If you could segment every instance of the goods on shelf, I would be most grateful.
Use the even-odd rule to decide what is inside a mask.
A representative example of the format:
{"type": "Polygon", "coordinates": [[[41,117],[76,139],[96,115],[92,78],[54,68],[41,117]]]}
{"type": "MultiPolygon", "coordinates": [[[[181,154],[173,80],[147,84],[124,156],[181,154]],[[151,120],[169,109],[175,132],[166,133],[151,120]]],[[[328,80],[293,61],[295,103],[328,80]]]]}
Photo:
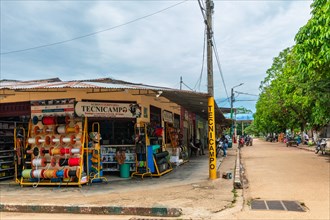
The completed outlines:
{"type": "Polygon", "coordinates": [[[48,116],[34,116],[29,125],[29,129],[27,137],[27,143],[24,149],[22,176],[20,180],[20,185],[58,185],[64,183],[68,185],[80,185],[87,183],[88,179],[83,170],[84,148],[87,121],[85,121],[84,130],[82,128],[82,121],[73,119],[73,116],[61,115],[48,116]]]}

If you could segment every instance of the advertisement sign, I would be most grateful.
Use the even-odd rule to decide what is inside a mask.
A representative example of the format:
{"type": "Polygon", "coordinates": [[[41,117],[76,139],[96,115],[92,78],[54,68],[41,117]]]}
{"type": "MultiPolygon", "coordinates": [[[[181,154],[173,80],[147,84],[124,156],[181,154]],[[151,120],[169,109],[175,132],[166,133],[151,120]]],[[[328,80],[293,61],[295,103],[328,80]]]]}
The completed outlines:
{"type": "Polygon", "coordinates": [[[164,109],[163,114],[163,119],[164,121],[169,123],[173,123],[173,113],[172,113],[168,111],[165,111],[164,109]]]}
{"type": "Polygon", "coordinates": [[[35,116],[39,118],[39,117],[44,116],[53,116],[57,115],[58,116],[69,115],[73,115],[74,113],[74,105],[75,99],[71,98],[69,99],[65,99],[45,100],[31,101],[31,115],[32,119],[35,116]]]}
{"type": "Polygon", "coordinates": [[[75,106],[75,112],[77,116],[84,117],[102,117],[123,118],[133,118],[140,117],[141,115],[141,110],[139,105],[138,104],[130,103],[117,103],[95,102],[77,102],[75,106]]]}

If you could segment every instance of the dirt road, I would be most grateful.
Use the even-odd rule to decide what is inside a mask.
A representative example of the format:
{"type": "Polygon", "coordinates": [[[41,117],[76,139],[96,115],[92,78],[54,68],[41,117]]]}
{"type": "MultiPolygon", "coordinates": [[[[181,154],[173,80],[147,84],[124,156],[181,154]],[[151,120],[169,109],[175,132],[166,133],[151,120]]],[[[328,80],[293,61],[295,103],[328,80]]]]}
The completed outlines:
{"type": "Polygon", "coordinates": [[[246,204],[252,199],[258,198],[268,200],[295,200],[306,205],[308,209],[306,212],[274,211],[261,211],[252,210],[246,205],[243,211],[236,214],[231,217],[239,219],[330,219],[329,209],[330,205],[330,157],[326,156],[316,155],[312,152],[305,151],[294,147],[287,147],[282,143],[273,143],[255,140],[253,147],[244,147],[241,153],[246,175],[249,182],[248,189],[244,191],[246,204]]]}

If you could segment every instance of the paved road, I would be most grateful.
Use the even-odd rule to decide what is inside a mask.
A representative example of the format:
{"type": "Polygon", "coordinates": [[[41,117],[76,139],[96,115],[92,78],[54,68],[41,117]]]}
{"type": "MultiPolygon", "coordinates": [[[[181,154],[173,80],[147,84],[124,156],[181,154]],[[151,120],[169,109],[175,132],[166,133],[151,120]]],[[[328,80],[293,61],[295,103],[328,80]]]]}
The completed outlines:
{"type": "Polygon", "coordinates": [[[307,212],[269,211],[262,211],[250,210],[250,207],[244,206],[243,211],[235,214],[232,218],[243,219],[330,219],[329,207],[330,207],[330,156],[315,155],[314,153],[292,147],[287,147],[282,143],[272,143],[259,140],[255,140],[253,147],[244,147],[242,150],[242,160],[245,168],[245,172],[249,182],[248,189],[244,191],[246,203],[252,199],[258,198],[268,200],[295,200],[305,204],[308,208],[307,212]]]}

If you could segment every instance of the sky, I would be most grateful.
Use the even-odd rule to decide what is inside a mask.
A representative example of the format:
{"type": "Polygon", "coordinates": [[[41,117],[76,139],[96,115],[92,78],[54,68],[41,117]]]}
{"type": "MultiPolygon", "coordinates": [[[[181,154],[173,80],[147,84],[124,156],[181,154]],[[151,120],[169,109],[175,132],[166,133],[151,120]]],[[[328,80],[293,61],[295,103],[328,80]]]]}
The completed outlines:
{"type": "MultiPolygon", "coordinates": [[[[68,0],[58,1],[36,0],[0,0],[1,14],[1,42],[0,79],[31,80],[58,77],[62,80],[79,80],[109,77],[114,79],[180,89],[180,76],[183,82],[182,88],[199,92],[207,92],[207,76],[206,51],[204,55],[204,34],[205,26],[199,3],[195,0],[182,1],[170,0],[116,0],[90,1],[68,0]]],[[[310,1],[298,0],[294,1],[284,0],[214,0],[213,24],[214,40],[220,63],[220,69],[215,56],[213,55],[214,95],[219,107],[230,107],[229,98],[232,88],[244,82],[244,84],[234,89],[235,98],[234,107],[244,107],[254,112],[260,83],[266,75],[266,70],[271,67],[274,58],[283,50],[294,45],[294,38],[300,27],[304,26],[310,18],[310,1]],[[223,76],[222,80],[220,70],[223,76]]]]}

